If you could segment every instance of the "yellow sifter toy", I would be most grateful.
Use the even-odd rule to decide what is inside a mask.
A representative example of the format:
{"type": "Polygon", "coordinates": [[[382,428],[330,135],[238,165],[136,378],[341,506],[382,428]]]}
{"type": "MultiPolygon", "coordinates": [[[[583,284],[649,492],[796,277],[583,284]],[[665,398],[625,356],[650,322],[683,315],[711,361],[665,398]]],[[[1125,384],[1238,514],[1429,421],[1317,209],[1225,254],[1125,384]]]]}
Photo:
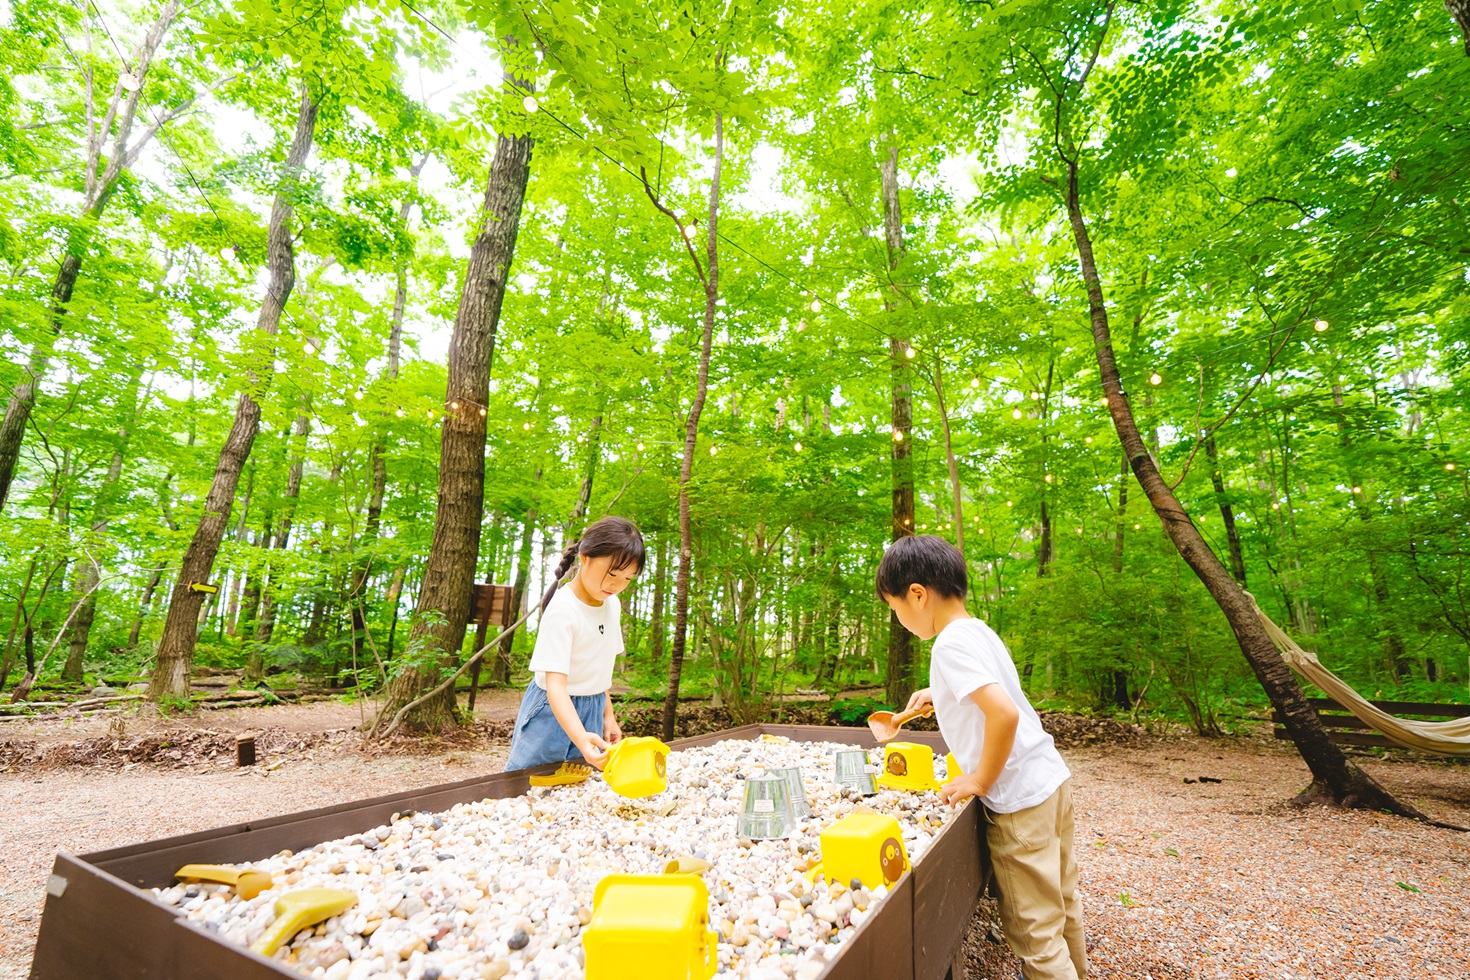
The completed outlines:
{"type": "Polygon", "coordinates": [[[934,773],[933,751],[929,746],[906,742],[890,742],[884,748],[883,773],[875,780],[880,787],[899,790],[921,791],[939,788],[934,773]]]}
{"type": "Polygon", "coordinates": [[[603,878],[595,887],[593,917],[582,934],[586,980],[707,980],[717,972],[717,934],[709,928],[708,891],[704,881],[695,874],[678,873],[662,875],[611,874],[603,878]]]}
{"type": "Polygon", "coordinates": [[[614,791],[626,797],[636,798],[649,796],[667,790],[666,759],[670,751],[669,747],[658,738],[633,736],[624,738],[609,747],[603,771],[605,781],[614,791]]]}
{"type": "Polygon", "coordinates": [[[814,880],[817,874],[826,874],[828,881],[839,881],[845,884],[856,878],[867,888],[894,885],[910,867],[899,826],[895,818],[869,810],[856,810],[823,830],[820,835],[821,861],[807,872],[807,878],[814,880]]]}

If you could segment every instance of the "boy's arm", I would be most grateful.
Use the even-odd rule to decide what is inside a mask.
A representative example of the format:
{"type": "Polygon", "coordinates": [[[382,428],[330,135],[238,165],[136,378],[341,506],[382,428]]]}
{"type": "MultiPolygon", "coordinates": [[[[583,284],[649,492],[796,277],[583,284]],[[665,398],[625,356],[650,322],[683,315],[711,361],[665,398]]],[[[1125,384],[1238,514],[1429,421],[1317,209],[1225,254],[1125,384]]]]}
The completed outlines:
{"type": "Polygon", "coordinates": [[[557,721],[588,763],[600,769],[604,766],[607,743],[598,735],[586,731],[567,691],[567,674],[546,670],[545,675],[547,700],[557,721]]]}
{"type": "Polygon", "coordinates": [[[985,714],[985,736],[980,760],[975,771],[953,780],[941,789],[941,796],[946,803],[959,803],[971,796],[983,796],[987,794],[1001,774],[1012,750],[1020,717],[1019,710],[998,683],[990,683],[971,693],[970,698],[985,714]]]}

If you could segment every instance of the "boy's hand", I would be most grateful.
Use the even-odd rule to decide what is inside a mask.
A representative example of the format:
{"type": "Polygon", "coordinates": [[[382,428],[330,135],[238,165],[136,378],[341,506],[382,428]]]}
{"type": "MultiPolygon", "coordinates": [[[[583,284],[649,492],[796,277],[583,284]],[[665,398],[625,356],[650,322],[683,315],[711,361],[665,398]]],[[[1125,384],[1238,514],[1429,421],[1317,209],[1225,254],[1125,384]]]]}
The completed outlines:
{"type": "Polygon", "coordinates": [[[608,742],[598,736],[587,732],[585,741],[578,743],[578,748],[586,762],[600,771],[604,768],[607,758],[606,750],[610,747],[608,742]]]}
{"type": "Polygon", "coordinates": [[[925,688],[916,691],[912,694],[906,706],[905,711],[912,711],[926,704],[933,705],[932,693],[930,688],[925,688]]]}
{"type": "Polygon", "coordinates": [[[941,798],[944,803],[952,805],[959,805],[971,797],[983,796],[989,791],[990,787],[981,785],[978,780],[978,773],[961,774],[940,789],[941,798]]]}
{"type": "Polygon", "coordinates": [[[604,729],[606,742],[610,744],[620,741],[623,737],[622,731],[615,717],[610,713],[604,717],[604,729]]]}

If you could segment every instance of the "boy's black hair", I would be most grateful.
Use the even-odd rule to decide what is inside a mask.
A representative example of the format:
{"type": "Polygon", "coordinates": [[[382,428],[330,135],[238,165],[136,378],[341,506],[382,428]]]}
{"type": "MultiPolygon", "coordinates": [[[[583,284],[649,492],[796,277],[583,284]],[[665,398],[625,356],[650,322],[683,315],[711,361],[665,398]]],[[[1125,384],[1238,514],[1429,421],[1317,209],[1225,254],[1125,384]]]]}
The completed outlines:
{"type": "Polygon", "coordinates": [[[898,598],[905,596],[910,585],[917,584],[947,598],[964,598],[968,590],[968,573],[963,555],[956,547],[941,537],[929,535],[903,537],[889,546],[880,562],[875,577],[875,586],[879,598],[891,597],[898,598]]]}

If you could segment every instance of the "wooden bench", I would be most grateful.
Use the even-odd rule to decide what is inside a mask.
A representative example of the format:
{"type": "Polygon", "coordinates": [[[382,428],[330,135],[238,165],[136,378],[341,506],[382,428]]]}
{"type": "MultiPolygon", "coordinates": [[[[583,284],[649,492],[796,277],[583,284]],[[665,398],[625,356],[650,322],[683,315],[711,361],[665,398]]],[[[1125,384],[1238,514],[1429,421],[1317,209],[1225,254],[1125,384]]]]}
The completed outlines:
{"type": "MultiPolygon", "coordinates": [[[[1308,703],[1317,713],[1323,725],[1328,731],[1334,742],[1345,745],[1386,747],[1400,747],[1349,712],[1347,708],[1332,699],[1322,698],[1308,698],[1308,703]]],[[[1426,702],[1371,701],[1374,706],[1387,713],[1402,717],[1417,717],[1429,720],[1437,720],[1470,717],[1470,705],[1426,702]]],[[[1288,739],[1281,714],[1273,711],[1272,717],[1277,726],[1274,733],[1277,739],[1288,739]]]]}

